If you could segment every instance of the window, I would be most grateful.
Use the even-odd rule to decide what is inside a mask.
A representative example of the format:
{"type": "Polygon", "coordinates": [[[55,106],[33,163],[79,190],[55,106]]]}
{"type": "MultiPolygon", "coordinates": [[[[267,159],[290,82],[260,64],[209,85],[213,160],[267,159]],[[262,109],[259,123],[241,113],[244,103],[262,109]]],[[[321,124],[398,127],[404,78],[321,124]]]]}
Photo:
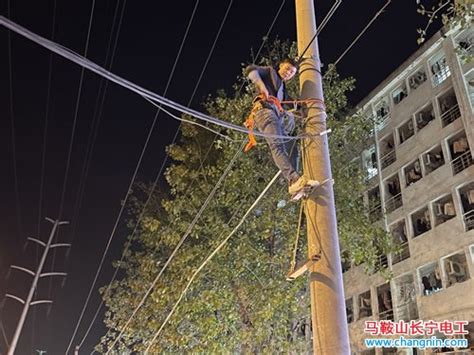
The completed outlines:
{"type": "Polygon", "coordinates": [[[450,70],[445,57],[443,53],[439,53],[429,61],[429,64],[432,76],[432,82],[435,87],[439,85],[447,79],[451,75],[450,70]]]}
{"type": "Polygon", "coordinates": [[[429,104],[429,105],[425,107],[419,111],[415,114],[415,118],[417,130],[420,130],[430,123],[435,118],[432,104],[429,104]]]}
{"type": "Polygon", "coordinates": [[[390,288],[390,284],[387,283],[378,287],[377,288],[378,307],[379,317],[380,320],[394,320],[393,315],[393,310],[392,297],[390,288]]]}
{"type": "Polygon", "coordinates": [[[413,119],[411,117],[410,119],[406,121],[403,125],[398,128],[399,138],[399,140],[400,144],[401,144],[414,135],[415,132],[414,127],[413,119]]]}
{"type": "Polygon", "coordinates": [[[379,131],[385,127],[388,124],[389,118],[390,109],[387,98],[383,98],[375,105],[376,117],[376,130],[379,131]]]}
{"type": "Polygon", "coordinates": [[[473,109],[474,107],[474,70],[472,70],[467,74],[465,76],[466,85],[468,89],[468,93],[470,100],[471,105],[471,109],[473,109]]]}
{"type": "Polygon", "coordinates": [[[401,86],[396,89],[392,92],[392,98],[395,105],[399,104],[402,101],[408,96],[408,93],[407,88],[405,84],[402,84],[401,86]]]}
{"type": "Polygon", "coordinates": [[[459,283],[466,281],[470,278],[465,254],[463,253],[459,253],[445,258],[443,262],[446,275],[447,285],[448,288],[454,285],[454,284],[459,283]]]}
{"type": "Polygon", "coordinates": [[[367,191],[368,204],[369,216],[370,220],[375,221],[379,220],[382,216],[382,212],[379,186],[377,186],[367,191]]]}
{"type": "Polygon", "coordinates": [[[440,271],[439,267],[438,262],[435,262],[424,266],[419,269],[419,275],[421,287],[421,294],[424,296],[428,296],[440,291],[443,289],[440,271]]]}
{"type": "Polygon", "coordinates": [[[390,226],[390,232],[392,236],[394,243],[400,247],[400,251],[392,255],[392,265],[402,261],[410,257],[409,245],[408,242],[406,228],[405,220],[396,223],[390,226]]]}
{"type": "Polygon", "coordinates": [[[345,301],[346,307],[346,311],[347,321],[348,323],[352,323],[354,319],[354,311],[353,306],[352,297],[345,301]]]}
{"type": "Polygon", "coordinates": [[[446,93],[442,95],[438,98],[438,103],[440,108],[442,127],[445,127],[460,117],[461,115],[459,107],[454,91],[451,89],[446,93]]]}
{"type": "Polygon", "coordinates": [[[462,171],[466,169],[473,164],[472,157],[469,147],[465,132],[460,132],[448,140],[448,144],[450,149],[450,153],[452,158],[451,165],[452,165],[453,175],[455,175],[462,171]]]}
{"type": "Polygon", "coordinates": [[[434,202],[433,205],[434,221],[435,225],[439,225],[455,217],[456,213],[452,196],[448,195],[441,198],[434,202]]]}
{"type": "Polygon", "coordinates": [[[421,166],[419,159],[417,159],[409,165],[408,166],[404,168],[404,172],[406,181],[406,186],[410,186],[410,185],[415,183],[420,180],[423,176],[421,166]]]}
{"type": "Polygon", "coordinates": [[[410,76],[408,80],[410,89],[412,90],[416,90],[421,84],[425,82],[427,78],[426,73],[424,69],[419,69],[419,70],[415,72],[412,76],[410,76]]]}
{"type": "Polygon", "coordinates": [[[474,30],[470,29],[459,35],[456,39],[457,48],[457,52],[463,64],[467,63],[469,58],[473,59],[472,58],[474,55],[474,30]]]}
{"type": "Polygon", "coordinates": [[[393,134],[390,134],[390,135],[386,137],[381,141],[379,145],[380,149],[380,154],[381,168],[383,169],[387,167],[396,161],[396,154],[393,134]]]}
{"type": "Polygon", "coordinates": [[[391,212],[402,206],[403,202],[400,187],[400,183],[399,178],[397,173],[389,178],[385,182],[385,195],[386,193],[385,208],[387,213],[391,212]]]}
{"type": "Polygon", "coordinates": [[[459,194],[461,202],[462,208],[463,220],[466,232],[467,231],[474,229],[474,182],[472,182],[459,189],[459,194]]]}
{"type": "Polygon", "coordinates": [[[431,222],[430,215],[429,211],[427,207],[425,207],[412,214],[411,219],[412,221],[414,237],[416,237],[430,230],[431,230],[431,222]]]}
{"type": "Polygon", "coordinates": [[[394,288],[395,316],[397,321],[400,320],[408,321],[418,318],[418,312],[416,300],[416,292],[414,278],[412,274],[408,274],[400,277],[394,280],[394,288]]]}
{"type": "Polygon", "coordinates": [[[365,172],[366,176],[366,179],[369,180],[378,174],[377,163],[377,159],[375,145],[374,145],[369,148],[363,151],[362,154],[362,160],[363,168],[365,172]]]}
{"type": "Polygon", "coordinates": [[[425,174],[427,175],[435,170],[441,166],[445,163],[443,152],[441,146],[437,146],[426,153],[422,156],[423,163],[425,170],[425,174]]]}
{"type": "Polygon", "coordinates": [[[372,316],[371,295],[371,294],[370,290],[359,295],[358,300],[359,311],[359,315],[358,319],[360,319],[372,316]]]}

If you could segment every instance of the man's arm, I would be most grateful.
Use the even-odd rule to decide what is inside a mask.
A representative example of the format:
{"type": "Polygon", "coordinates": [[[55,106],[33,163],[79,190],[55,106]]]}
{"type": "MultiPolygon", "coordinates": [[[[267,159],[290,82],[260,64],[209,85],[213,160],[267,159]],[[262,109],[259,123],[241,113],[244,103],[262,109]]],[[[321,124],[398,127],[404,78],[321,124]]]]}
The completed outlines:
{"type": "Polygon", "coordinates": [[[249,65],[245,70],[245,72],[246,76],[250,79],[255,86],[259,94],[263,95],[266,100],[269,96],[269,92],[260,76],[259,71],[260,67],[253,65],[249,65]]]}

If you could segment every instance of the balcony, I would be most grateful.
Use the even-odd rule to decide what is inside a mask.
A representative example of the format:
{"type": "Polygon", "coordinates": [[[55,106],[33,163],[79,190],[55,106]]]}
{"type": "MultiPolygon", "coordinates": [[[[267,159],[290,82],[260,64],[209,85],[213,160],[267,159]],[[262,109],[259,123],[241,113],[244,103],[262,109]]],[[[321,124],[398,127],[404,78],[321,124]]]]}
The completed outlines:
{"type": "Polygon", "coordinates": [[[381,203],[378,203],[378,204],[370,208],[369,213],[368,211],[370,221],[374,222],[379,220],[381,219],[383,215],[382,212],[382,208],[381,203]]]}
{"type": "Polygon", "coordinates": [[[460,109],[458,104],[457,104],[447,110],[446,112],[442,113],[441,117],[442,127],[445,127],[457,119],[461,116],[460,109]]]}
{"type": "Polygon", "coordinates": [[[395,162],[396,160],[396,151],[394,150],[392,150],[380,158],[381,162],[381,165],[382,169],[383,169],[389,166],[395,162]]]}
{"type": "Polygon", "coordinates": [[[379,320],[394,320],[394,313],[393,309],[390,309],[379,313],[379,320]]]}
{"type": "Polygon", "coordinates": [[[403,205],[403,202],[401,193],[398,194],[385,201],[385,207],[386,213],[389,213],[394,211],[403,205]]]}
{"type": "Polygon", "coordinates": [[[390,113],[387,113],[382,117],[377,116],[376,120],[376,124],[375,128],[378,133],[380,131],[387,126],[390,120],[390,113]]]}
{"type": "Polygon", "coordinates": [[[463,218],[465,229],[466,232],[474,229],[474,210],[471,210],[469,211],[463,215],[463,218]]]}
{"type": "Polygon", "coordinates": [[[469,150],[464,153],[453,160],[452,160],[451,164],[452,164],[453,175],[455,175],[466,169],[473,164],[472,156],[469,150]]]}
{"type": "Polygon", "coordinates": [[[393,265],[402,261],[409,258],[410,256],[410,254],[408,242],[406,242],[399,245],[400,246],[400,250],[398,253],[394,253],[392,256],[392,265],[393,265]]]}

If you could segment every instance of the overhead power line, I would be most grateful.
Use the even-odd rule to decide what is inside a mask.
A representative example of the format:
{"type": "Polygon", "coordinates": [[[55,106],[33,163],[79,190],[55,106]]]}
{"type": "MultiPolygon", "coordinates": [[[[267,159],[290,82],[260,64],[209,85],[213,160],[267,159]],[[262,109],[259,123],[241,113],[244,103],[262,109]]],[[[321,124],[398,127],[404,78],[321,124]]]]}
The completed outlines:
{"type": "MultiPolygon", "coordinates": [[[[82,309],[74,331],[67,348],[66,353],[68,352],[73,342],[83,317],[99,275],[104,263],[106,255],[113,239],[117,227],[120,220],[127,201],[132,189],[138,170],[141,165],[142,160],[155,126],[160,112],[159,108],[155,114],[152,124],[149,129],[148,134],[143,147],[128,188],[120,210],[117,217],[102,256],[93,281],[91,285],[85,302],[82,309]]],[[[179,49],[174,61],[172,69],[168,78],[168,81],[164,91],[165,95],[168,89],[178,61],[186,40],[200,0],[197,0],[194,7],[179,49]]],[[[81,346],[85,338],[81,339],[81,346]]],[[[87,333],[89,332],[90,326],[88,327],[87,333]]]]}
{"type": "MultiPolygon", "coordinates": [[[[173,314],[192,283],[196,277],[201,271],[224,246],[228,241],[237,231],[241,226],[250,213],[258,204],[273,184],[277,179],[281,173],[281,171],[278,171],[256,199],[248,209],[239,222],[229,234],[213,251],[203,262],[196,270],[191,277],[175,303],[173,307],[168,314],[158,330],[153,337],[146,349],[144,354],[148,354],[152,346],[173,314]]],[[[109,353],[111,349],[109,349],[107,353],[109,353]]]]}
{"type": "Polygon", "coordinates": [[[229,173],[234,163],[241,154],[245,143],[243,143],[237,150],[229,163],[209,194],[198,212],[195,216],[182,237],[181,238],[171,254],[143,296],[138,304],[135,308],[125,324],[121,329],[119,334],[107,352],[107,355],[112,350],[116,343],[120,340],[133,318],[145,302],[148,297],[155,287],[162,275],[177,253],[181,246],[190,234],[202,214],[214,196],[218,189],[229,173]]]}
{"type": "MultiPolygon", "coordinates": [[[[71,132],[70,141],[65,171],[64,179],[61,196],[59,210],[58,219],[60,219],[63,211],[66,190],[69,171],[73,145],[74,141],[78,115],[83,84],[85,71],[83,66],[81,72],[77,95],[71,132]]],[[[89,18],[89,21],[87,34],[84,53],[84,57],[86,57],[88,52],[90,36],[94,14],[95,6],[95,0],[92,0],[91,11],[89,18]]]]}
{"type": "MultiPolygon", "coordinates": [[[[14,192],[15,196],[15,203],[17,218],[17,225],[19,236],[19,238],[23,238],[24,234],[23,232],[22,219],[21,204],[19,188],[18,175],[17,165],[16,144],[15,119],[14,113],[13,86],[12,54],[11,38],[11,34],[8,32],[8,64],[9,72],[8,76],[9,84],[9,102],[10,114],[11,136],[12,159],[13,163],[14,192]]],[[[11,9],[10,10],[11,5],[10,0],[7,0],[7,16],[10,17],[11,9]]]]}
{"type": "MultiPolygon", "coordinates": [[[[247,134],[248,130],[242,126],[224,121],[192,109],[168,99],[142,87],[108,71],[102,67],[73,51],[44,38],[1,16],[0,17],[0,24],[23,36],[60,55],[67,59],[96,73],[140,95],[148,98],[170,108],[197,118],[203,121],[223,127],[232,130],[241,132],[247,134]]],[[[306,138],[313,138],[306,135],[290,137],[281,135],[265,134],[257,131],[253,133],[257,136],[288,139],[295,140],[306,138]]]]}
{"type": "Polygon", "coordinates": [[[391,0],[387,0],[387,1],[383,6],[372,18],[368,23],[362,30],[355,38],[351,43],[338,58],[334,63],[334,65],[337,65],[347,53],[358,41],[365,33],[367,30],[378,17],[382,14],[385,9],[391,2],[391,0]]]}

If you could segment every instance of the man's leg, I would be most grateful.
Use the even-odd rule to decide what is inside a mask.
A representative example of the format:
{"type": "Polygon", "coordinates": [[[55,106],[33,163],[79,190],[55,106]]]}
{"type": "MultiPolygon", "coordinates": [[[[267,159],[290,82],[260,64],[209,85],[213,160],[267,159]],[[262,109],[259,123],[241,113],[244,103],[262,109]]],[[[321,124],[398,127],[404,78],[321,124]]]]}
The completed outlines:
{"type": "MultiPolygon", "coordinates": [[[[272,137],[265,137],[271,151],[273,160],[277,167],[281,170],[283,175],[288,182],[292,183],[300,177],[290,159],[283,139],[272,137]]],[[[256,126],[260,132],[266,134],[283,136],[283,131],[281,121],[273,110],[264,108],[256,112],[255,119],[256,126]]]]}

